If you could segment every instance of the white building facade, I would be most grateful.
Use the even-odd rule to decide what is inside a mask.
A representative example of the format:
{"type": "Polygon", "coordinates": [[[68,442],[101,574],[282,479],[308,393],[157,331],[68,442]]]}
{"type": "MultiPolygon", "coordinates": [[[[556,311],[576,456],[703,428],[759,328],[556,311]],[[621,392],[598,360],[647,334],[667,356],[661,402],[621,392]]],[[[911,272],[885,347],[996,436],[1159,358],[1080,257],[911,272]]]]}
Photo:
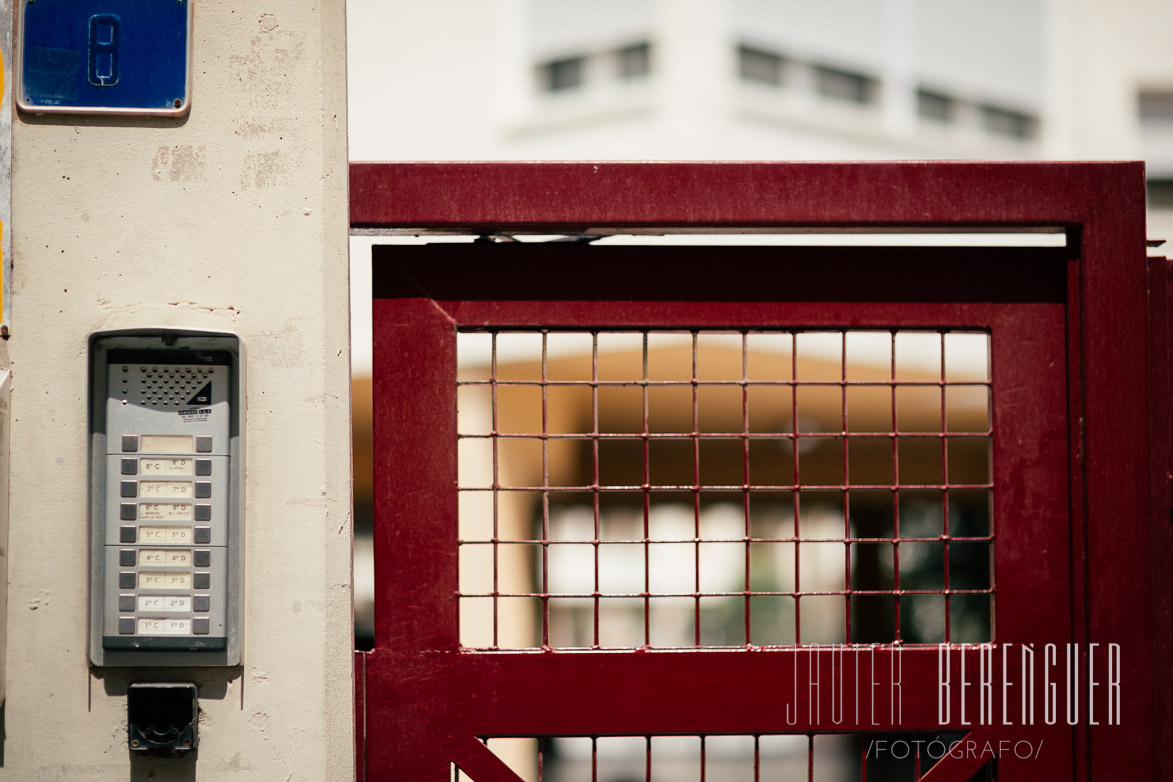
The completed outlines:
{"type": "MultiPolygon", "coordinates": [[[[991,0],[557,0],[440,0],[428,3],[353,1],[350,14],[351,159],[639,159],[877,160],[881,159],[1146,159],[1157,182],[1153,207],[1166,207],[1163,181],[1173,177],[1173,69],[1161,46],[1173,24],[1173,7],[1155,0],[991,0]]],[[[1163,236],[1173,219],[1154,213],[1153,236],[1163,236]]]]}

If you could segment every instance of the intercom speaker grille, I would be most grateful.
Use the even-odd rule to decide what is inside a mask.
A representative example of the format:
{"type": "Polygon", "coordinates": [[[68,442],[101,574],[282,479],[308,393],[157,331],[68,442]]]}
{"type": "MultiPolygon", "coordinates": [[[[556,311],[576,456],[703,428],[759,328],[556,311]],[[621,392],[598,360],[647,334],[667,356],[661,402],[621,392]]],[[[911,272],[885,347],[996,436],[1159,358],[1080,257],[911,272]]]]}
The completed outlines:
{"type": "Polygon", "coordinates": [[[181,365],[122,365],[121,370],[122,382],[121,391],[125,400],[142,406],[172,408],[186,407],[192,404],[191,400],[209,383],[213,370],[209,367],[181,365]]]}

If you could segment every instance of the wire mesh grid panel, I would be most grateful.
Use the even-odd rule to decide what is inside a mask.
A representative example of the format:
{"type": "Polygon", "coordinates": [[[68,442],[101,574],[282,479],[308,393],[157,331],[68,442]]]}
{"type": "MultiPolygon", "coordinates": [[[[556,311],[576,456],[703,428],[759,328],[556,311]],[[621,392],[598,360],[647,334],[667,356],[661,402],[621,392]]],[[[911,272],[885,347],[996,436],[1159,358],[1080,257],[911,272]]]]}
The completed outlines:
{"type": "Polygon", "coordinates": [[[992,572],[993,434],[989,334],[971,330],[501,330],[463,330],[457,335],[458,380],[459,608],[461,645],[477,649],[746,647],[822,643],[919,643],[990,641],[995,585],[992,572]]]}
{"type": "MultiPolygon", "coordinates": [[[[942,758],[978,752],[977,746],[970,746],[964,733],[942,732],[912,733],[823,733],[747,735],[662,735],[519,738],[486,738],[483,743],[520,779],[529,782],[701,782],[779,782],[789,780],[808,782],[917,782],[942,758]]],[[[995,778],[997,761],[990,759],[968,778],[969,782],[984,782],[995,778]]],[[[469,782],[470,778],[453,763],[451,771],[451,782],[469,782]]]]}

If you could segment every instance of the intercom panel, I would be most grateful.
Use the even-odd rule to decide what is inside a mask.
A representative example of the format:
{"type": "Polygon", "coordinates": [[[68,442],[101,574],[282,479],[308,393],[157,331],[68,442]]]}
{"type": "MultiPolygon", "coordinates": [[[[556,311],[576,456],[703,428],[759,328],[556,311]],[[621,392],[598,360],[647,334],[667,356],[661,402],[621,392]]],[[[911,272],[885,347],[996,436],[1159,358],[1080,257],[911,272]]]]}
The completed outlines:
{"type": "Polygon", "coordinates": [[[234,335],[172,330],[101,332],[91,338],[91,661],[96,665],[236,665],[240,657],[242,586],[242,386],[243,369],[239,341],[234,335]]]}

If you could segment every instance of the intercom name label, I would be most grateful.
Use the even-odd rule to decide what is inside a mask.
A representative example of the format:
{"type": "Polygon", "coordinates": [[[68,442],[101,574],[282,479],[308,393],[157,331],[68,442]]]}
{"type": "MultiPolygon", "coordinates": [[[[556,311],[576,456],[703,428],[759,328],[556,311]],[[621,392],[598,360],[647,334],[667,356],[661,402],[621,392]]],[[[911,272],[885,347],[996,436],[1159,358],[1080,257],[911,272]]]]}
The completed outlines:
{"type": "Polygon", "coordinates": [[[192,552],[188,549],[140,549],[138,553],[137,564],[141,566],[192,566],[192,552]]]}
{"type": "Polygon", "coordinates": [[[167,619],[139,618],[136,632],[141,635],[186,635],[191,633],[191,619],[167,619]]]}
{"type": "Polygon", "coordinates": [[[145,498],[176,499],[193,498],[193,483],[189,481],[144,481],[139,482],[138,491],[139,496],[145,498]]]}
{"type": "Polygon", "coordinates": [[[139,460],[138,471],[145,475],[193,475],[193,458],[143,458],[139,460]]]}
{"type": "Polygon", "coordinates": [[[138,518],[142,520],[189,521],[193,520],[194,506],[190,503],[161,504],[157,503],[143,503],[139,505],[138,518]]]}
{"type": "Polygon", "coordinates": [[[193,531],[191,527],[171,526],[140,526],[138,533],[138,541],[142,543],[189,545],[193,542],[193,531]]]}

